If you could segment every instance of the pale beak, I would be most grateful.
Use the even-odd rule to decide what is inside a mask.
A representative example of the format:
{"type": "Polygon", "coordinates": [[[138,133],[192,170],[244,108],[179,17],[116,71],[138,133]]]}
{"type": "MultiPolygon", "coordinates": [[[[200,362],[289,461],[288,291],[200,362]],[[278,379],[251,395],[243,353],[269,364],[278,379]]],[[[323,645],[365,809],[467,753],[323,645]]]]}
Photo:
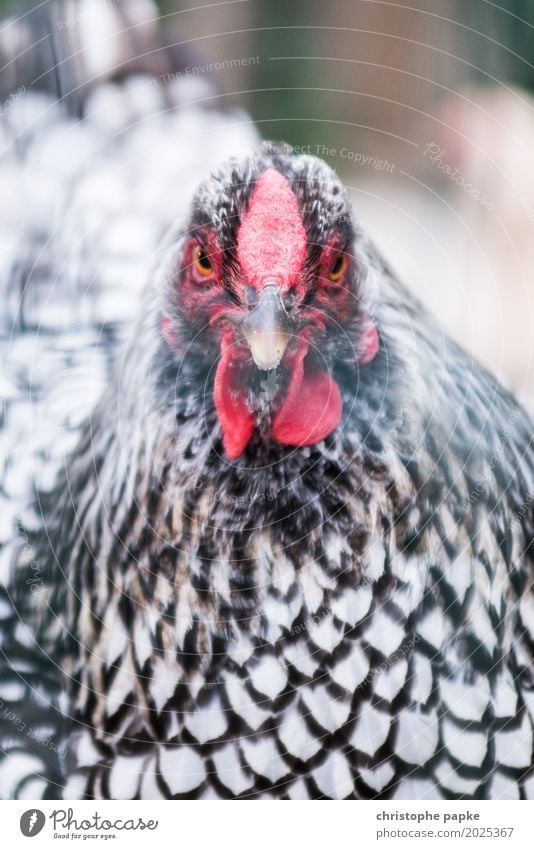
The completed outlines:
{"type": "Polygon", "coordinates": [[[278,284],[267,281],[260,291],[260,297],[257,305],[244,321],[242,327],[243,333],[257,367],[262,370],[273,370],[280,364],[289,340],[289,318],[283,304],[278,284]]]}

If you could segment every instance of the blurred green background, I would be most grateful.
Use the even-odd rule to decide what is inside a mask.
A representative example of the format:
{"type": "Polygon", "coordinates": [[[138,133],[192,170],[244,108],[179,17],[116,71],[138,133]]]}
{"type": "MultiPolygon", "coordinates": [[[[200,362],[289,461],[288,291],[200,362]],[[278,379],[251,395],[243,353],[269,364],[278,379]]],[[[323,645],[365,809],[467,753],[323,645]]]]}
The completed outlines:
{"type": "Polygon", "coordinates": [[[265,136],[280,137],[294,144],[311,143],[337,144],[339,130],[336,122],[347,124],[350,118],[377,131],[407,132],[418,115],[413,110],[428,111],[444,91],[457,90],[469,84],[490,85],[496,81],[532,88],[534,84],[534,0],[508,0],[502,4],[481,0],[410,0],[406,4],[373,0],[243,0],[205,4],[200,0],[162,0],[160,8],[207,61],[221,60],[243,55],[258,56],[259,62],[244,69],[222,69],[219,75],[222,90],[239,93],[235,96],[253,115],[265,136]]]}

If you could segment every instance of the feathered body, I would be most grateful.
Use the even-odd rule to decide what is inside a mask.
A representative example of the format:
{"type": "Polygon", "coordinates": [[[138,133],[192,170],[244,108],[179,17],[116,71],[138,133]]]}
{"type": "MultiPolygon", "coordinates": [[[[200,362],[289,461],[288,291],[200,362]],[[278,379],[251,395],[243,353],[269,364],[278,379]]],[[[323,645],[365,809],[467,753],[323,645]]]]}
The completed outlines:
{"type": "MultiPolygon", "coordinates": [[[[17,613],[30,607],[37,645],[14,646],[15,627],[5,629],[10,657],[46,656],[49,670],[41,675],[41,706],[68,694],[53,738],[66,754],[47,776],[33,766],[15,790],[23,795],[45,778],[51,796],[65,780],[64,798],[533,798],[534,454],[532,422],[511,396],[451,341],[394,276],[355,225],[351,206],[335,174],[313,157],[292,157],[273,144],[224,164],[205,180],[165,238],[145,291],[140,316],[130,328],[100,401],[87,419],[53,486],[38,489],[37,512],[15,540],[17,572],[9,597],[17,613]],[[224,371],[225,353],[209,310],[228,302],[237,308],[240,233],[265,173],[280,175],[295,196],[306,236],[305,275],[319,265],[322,247],[334,241],[350,259],[351,301],[304,357],[331,376],[327,394],[320,378],[303,377],[327,404],[338,389],[342,414],[338,425],[311,445],[273,439],[282,398],[292,391],[293,360],[282,359],[270,372],[245,365],[246,384],[235,361],[224,371]],[[185,297],[189,271],[183,259],[192,234],[216,232],[226,290],[185,297]],[[17,594],[38,563],[41,592],[17,594]],[[370,316],[379,345],[368,358],[362,353],[370,316]],[[241,392],[255,424],[239,423],[241,392]],[[230,398],[226,408],[216,384],[226,380],[230,398]],[[235,432],[228,411],[237,411],[235,432]]],[[[300,411],[292,409],[283,434],[298,431],[300,411]]],[[[308,292],[299,303],[303,315],[312,301],[308,292]]],[[[43,757],[37,745],[29,758],[43,757]]]]}

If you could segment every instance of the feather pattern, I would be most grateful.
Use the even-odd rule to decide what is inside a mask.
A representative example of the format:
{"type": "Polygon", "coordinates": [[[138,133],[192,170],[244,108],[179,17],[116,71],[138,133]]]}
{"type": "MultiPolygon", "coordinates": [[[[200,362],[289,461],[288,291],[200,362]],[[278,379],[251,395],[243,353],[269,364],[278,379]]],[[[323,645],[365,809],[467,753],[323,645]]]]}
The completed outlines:
{"type": "MultiPolygon", "coordinates": [[[[159,89],[145,71],[142,118],[103,130],[96,105],[83,122],[68,119],[52,99],[29,92],[12,109],[2,129],[7,146],[0,179],[29,188],[36,176],[53,207],[18,208],[1,223],[8,264],[4,341],[6,448],[1,498],[13,501],[2,523],[4,586],[0,630],[5,663],[0,676],[0,698],[26,728],[22,730],[3,712],[0,786],[5,796],[21,796],[39,780],[45,795],[73,798],[524,798],[532,794],[534,453],[532,422],[511,396],[451,341],[391,272],[362,233],[355,232],[350,250],[362,272],[361,298],[380,331],[380,353],[366,366],[339,364],[344,414],[342,426],[318,444],[295,449],[274,445],[255,433],[239,462],[225,460],[221,429],[211,395],[197,389],[194,356],[187,360],[169,385],[170,360],[158,324],[182,246],[194,186],[227,153],[239,154],[196,194],[197,207],[227,236],[261,161],[295,175],[294,189],[315,244],[321,244],[333,216],[349,215],[331,172],[311,157],[284,157],[271,145],[245,156],[255,136],[242,116],[193,103],[177,85],[164,95],[177,99],[162,114],[159,89]],[[64,167],[49,145],[76,136],[69,177],[59,179],[44,166],[64,167]],[[30,153],[30,166],[15,150],[17,138],[30,153]],[[21,717],[21,686],[27,694],[28,716],[21,717]],[[54,728],[37,739],[45,715],[54,728]]],[[[104,78],[86,95],[94,106],[115,95],[104,78]]]]}

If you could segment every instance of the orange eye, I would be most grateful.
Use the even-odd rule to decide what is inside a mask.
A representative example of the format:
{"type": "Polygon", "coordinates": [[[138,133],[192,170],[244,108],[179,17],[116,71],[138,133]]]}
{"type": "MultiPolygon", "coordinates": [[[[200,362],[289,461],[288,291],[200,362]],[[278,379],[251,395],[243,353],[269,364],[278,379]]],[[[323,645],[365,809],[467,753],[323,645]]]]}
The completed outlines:
{"type": "Polygon", "coordinates": [[[338,282],[342,277],[347,267],[348,260],[344,253],[340,253],[336,258],[329,274],[328,279],[332,282],[338,282]]]}
{"type": "Polygon", "coordinates": [[[209,277],[213,272],[213,267],[206,253],[198,246],[195,248],[193,259],[193,263],[196,270],[202,277],[209,277]]]}

